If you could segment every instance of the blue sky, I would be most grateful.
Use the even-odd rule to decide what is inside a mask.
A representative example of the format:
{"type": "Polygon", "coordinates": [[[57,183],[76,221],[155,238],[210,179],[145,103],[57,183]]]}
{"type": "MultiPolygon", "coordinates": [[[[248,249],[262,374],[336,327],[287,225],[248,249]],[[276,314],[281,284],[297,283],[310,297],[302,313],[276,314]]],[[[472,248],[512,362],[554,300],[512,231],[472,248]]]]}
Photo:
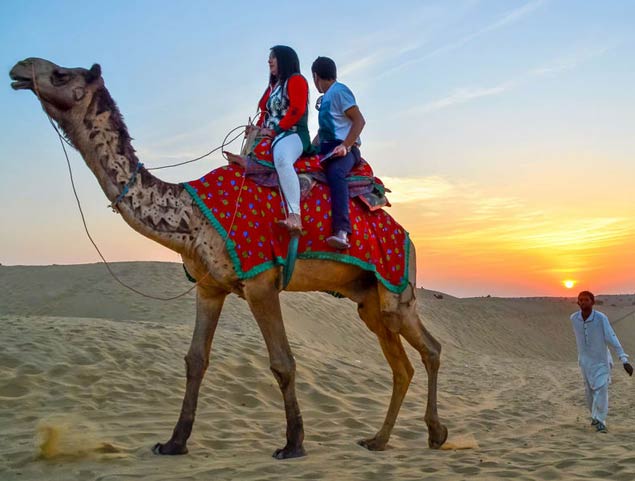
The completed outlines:
{"type": "MultiPolygon", "coordinates": [[[[363,133],[363,154],[393,191],[393,214],[410,232],[418,248],[420,284],[460,295],[536,295],[555,292],[549,272],[573,276],[607,292],[633,292],[635,280],[622,271],[635,269],[634,249],[635,109],[635,3],[627,1],[532,0],[516,1],[461,0],[402,2],[276,2],[269,12],[252,2],[137,2],[11,1],[0,4],[0,61],[5,72],[24,57],[39,56],[69,67],[100,63],[106,84],[125,117],[140,159],[149,167],[193,158],[219,145],[226,133],[252,115],[266,83],[268,49],[275,44],[289,44],[297,50],[306,76],[315,57],[324,54],[337,60],[340,80],[350,86],[368,123],[363,133]],[[563,266],[554,261],[579,250],[582,238],[585,254],[563,266]],[[524,279],[509,278],[511,268],[531,271],[524,279]],[[499,277],[485,281],[480,272],[501,272],[499,277]],[[497,251],[487,248],[498,240],[508,240],[497,251]],[[590,269],[589,264],[607,266],[602,272],[590,269]]],[[[8,75],[0,92],[0,172],[0,262],[4,264],[97,263],[98,258],[82,231],[59,142],[32,94],[10,90],[8,75]]],[[[89,227],[110,260],[155,259],[178,261],[178,256],[140,237],[104,207],[107,201],[78,154],[71,157],[80,195],[87,212],[89,227]]],[[[225,162],[215,155],[205,161],[160,173],[165,180],[183,181],[195,178],[225,162]]],[[[315,132],[317,117],[312,111],[309,125],[315,132]]]]}

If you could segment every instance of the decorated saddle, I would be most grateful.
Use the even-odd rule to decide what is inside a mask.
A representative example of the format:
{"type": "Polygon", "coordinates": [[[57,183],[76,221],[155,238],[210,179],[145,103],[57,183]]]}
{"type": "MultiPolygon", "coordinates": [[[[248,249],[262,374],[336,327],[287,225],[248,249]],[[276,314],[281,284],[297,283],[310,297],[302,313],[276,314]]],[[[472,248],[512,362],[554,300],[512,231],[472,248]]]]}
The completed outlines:
{"type": "MultiPolygon", "coordinates": [[[[318,156],[299,158],[294,167],[301,178],[308,176],[309,180],[303,183],[301,210],[303,232],[299,239],[297,259],[323,259],[352,264],[374,273],[378,280],[390,291],[400,293],[408,286],[409,234],[380,206],[386,205],[383,183],[374,176],[371,167],[364,161],[359,162],[349,176],[350,204],[350,218],[353,231],[349,240],[351,247],[344,251],[331,248],[325,241],[331,234],[330,192],[318,156]]],[[[184,183],[185,188],[222,238],[227,238],[227,248],[239,279],[250,278],[270,268],[284,265],[287,257],[290,237],[286,229],[276,223],[285,218],[284,200],[281,196],[272,159],[270,139],[263,139],[257,143],[248,159],[246,169],[234,164],[215,169],[199,179],[184,183]]]]}

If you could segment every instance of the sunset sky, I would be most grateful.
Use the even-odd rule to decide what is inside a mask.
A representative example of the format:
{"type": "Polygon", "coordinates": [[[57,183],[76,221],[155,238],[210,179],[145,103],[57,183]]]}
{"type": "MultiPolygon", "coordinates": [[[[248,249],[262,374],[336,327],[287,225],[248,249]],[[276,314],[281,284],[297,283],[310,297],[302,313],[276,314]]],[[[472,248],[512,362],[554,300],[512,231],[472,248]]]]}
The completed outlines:
{"type": "MultiPolygon", "coordinates": [[[[140,160],[150,167],[191,159],[219,145],[229,130],[248,121],[266,84],[269,47],[284,43],[297,49],[305,76],[317,55],[331,56],[338,64],[340,80],[352,88],[367,124],[362,136],[362,153],[392,192],[390,213],[409,231],[418,251],[418,285],[458,296],[511,296],[570,295],[584,288],[600,293],[635,293],[635,2],[616,0],[477,0],[390,2],[361,1],[256,3],[237,0],[173,2],[129,1],[88,2],[62,1],[1,2],[0,7],[0,61],[4,73],[25,56],[44,57],[66,67],[101,65],[106,85],[123,113],[140,160]],[[564,280],[576,281],[571,290],[564,287],[564,280]]],[[[11,91],[7,74],[0,92],[0,264],[98,263],[98,256],[86,237],[71,189],[63,152],[56,136],[32,93],[11,91]]],[[[91,232],[108,260],[180,260],[178,255],[138,235],[105,206],[108,202],[77,152],[70,154],[75,178],[91,232]]],[[[160,178],[171,181],[189,181],[224,163],[219,154],[181,168],[161,171],[160,178]]],[[[317,131],[317,114],[310,111],[310,131],[317,131]]],[[[311,103],[319,95],[311,84],[311,103]]]]}

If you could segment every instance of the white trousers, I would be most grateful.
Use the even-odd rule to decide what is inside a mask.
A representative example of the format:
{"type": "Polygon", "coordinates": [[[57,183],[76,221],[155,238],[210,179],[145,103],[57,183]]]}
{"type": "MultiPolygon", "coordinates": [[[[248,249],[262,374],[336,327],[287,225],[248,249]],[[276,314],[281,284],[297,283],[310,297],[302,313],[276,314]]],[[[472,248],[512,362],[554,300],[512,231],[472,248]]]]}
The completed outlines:
{"type": "Polygon", "coordinates": [[[286,136],[277,141],[274,140],[273,153],[274,165],[278,174],[279,182],[287,204],[287,208],[290,213],[300,214],[300,185],[298,177],[294,169],[293,165],[303,152],[303,147],[302,142],[298,134],[294,133],[286,136]]]}
{"type": "Polygon", "coordinates": [[[608,382],[597,389],[592,389],[590,385],[585,378],[585,391],[587,406],[591,414],[592,418],[602,422],[605,425],[608,412],[609,403],[608,392],[609,383],[608,382]]]}

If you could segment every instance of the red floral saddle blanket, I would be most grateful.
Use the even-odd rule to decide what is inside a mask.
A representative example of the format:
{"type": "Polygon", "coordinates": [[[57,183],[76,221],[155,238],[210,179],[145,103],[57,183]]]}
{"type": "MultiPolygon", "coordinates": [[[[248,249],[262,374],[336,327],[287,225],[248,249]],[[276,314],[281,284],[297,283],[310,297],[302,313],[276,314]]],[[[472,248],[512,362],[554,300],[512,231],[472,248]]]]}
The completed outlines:
{"type": "MultiPolygon", "coordinates": [[[[349,196],[352,198],[356,197],[365,204],[369,210],[375,210],[390,205],[385,195],[387,190],[379,179],[374,176],[372,169],[367,162],[361,159],[354,167],[347,177],[349,188],[349,196]]],[[[246,157],[246,175],[259,185],[270,187],[278,187],[278,179],[272,157],[270,138],[264,138],[257,141],[246,157]]],[[[302,199],[315,182],[328,183],[322,165],[322,157],[317,155],[303,156],[294,163],[295,172],[299,175],[302,199]]]]}
{"type": "MultiPolygon", "coordinates": [[[[231,164],[216,169],[197,180],[184,183],[185,188],[213,226],[222,237],[227,237],[227,249],[239,278],[246,279],[285,263],[290,238],[286,229],[275,222],[285,218],[283,201],[278,189],[259,185],[250,178],[241,167],[231,164]]],[[[350,199],[350,217],[353,230],[349,240],[351,247],[344,251],[331,248],[326,242],[326,238],[331,235],[330,191],[327,185],[318,182],[301,200],[301,212],[303,232],[299,240],[297,258],[302,259],[323,259],[352,264],[374,273],[379,281],[392,292],[401,293],[408,284],[409,235],[388,213],[381,209],[370,212],[358,199],[350,199]]],[[[295,165],[297,172],[321,170],[319,156],[300,158],[295,165]]],[[[259,162],[267,162],[265,152],[260,153],[255,149],[259,162]]],[[[374,178],[369,165],[363,162],[366,175],[374,178]]]]}

